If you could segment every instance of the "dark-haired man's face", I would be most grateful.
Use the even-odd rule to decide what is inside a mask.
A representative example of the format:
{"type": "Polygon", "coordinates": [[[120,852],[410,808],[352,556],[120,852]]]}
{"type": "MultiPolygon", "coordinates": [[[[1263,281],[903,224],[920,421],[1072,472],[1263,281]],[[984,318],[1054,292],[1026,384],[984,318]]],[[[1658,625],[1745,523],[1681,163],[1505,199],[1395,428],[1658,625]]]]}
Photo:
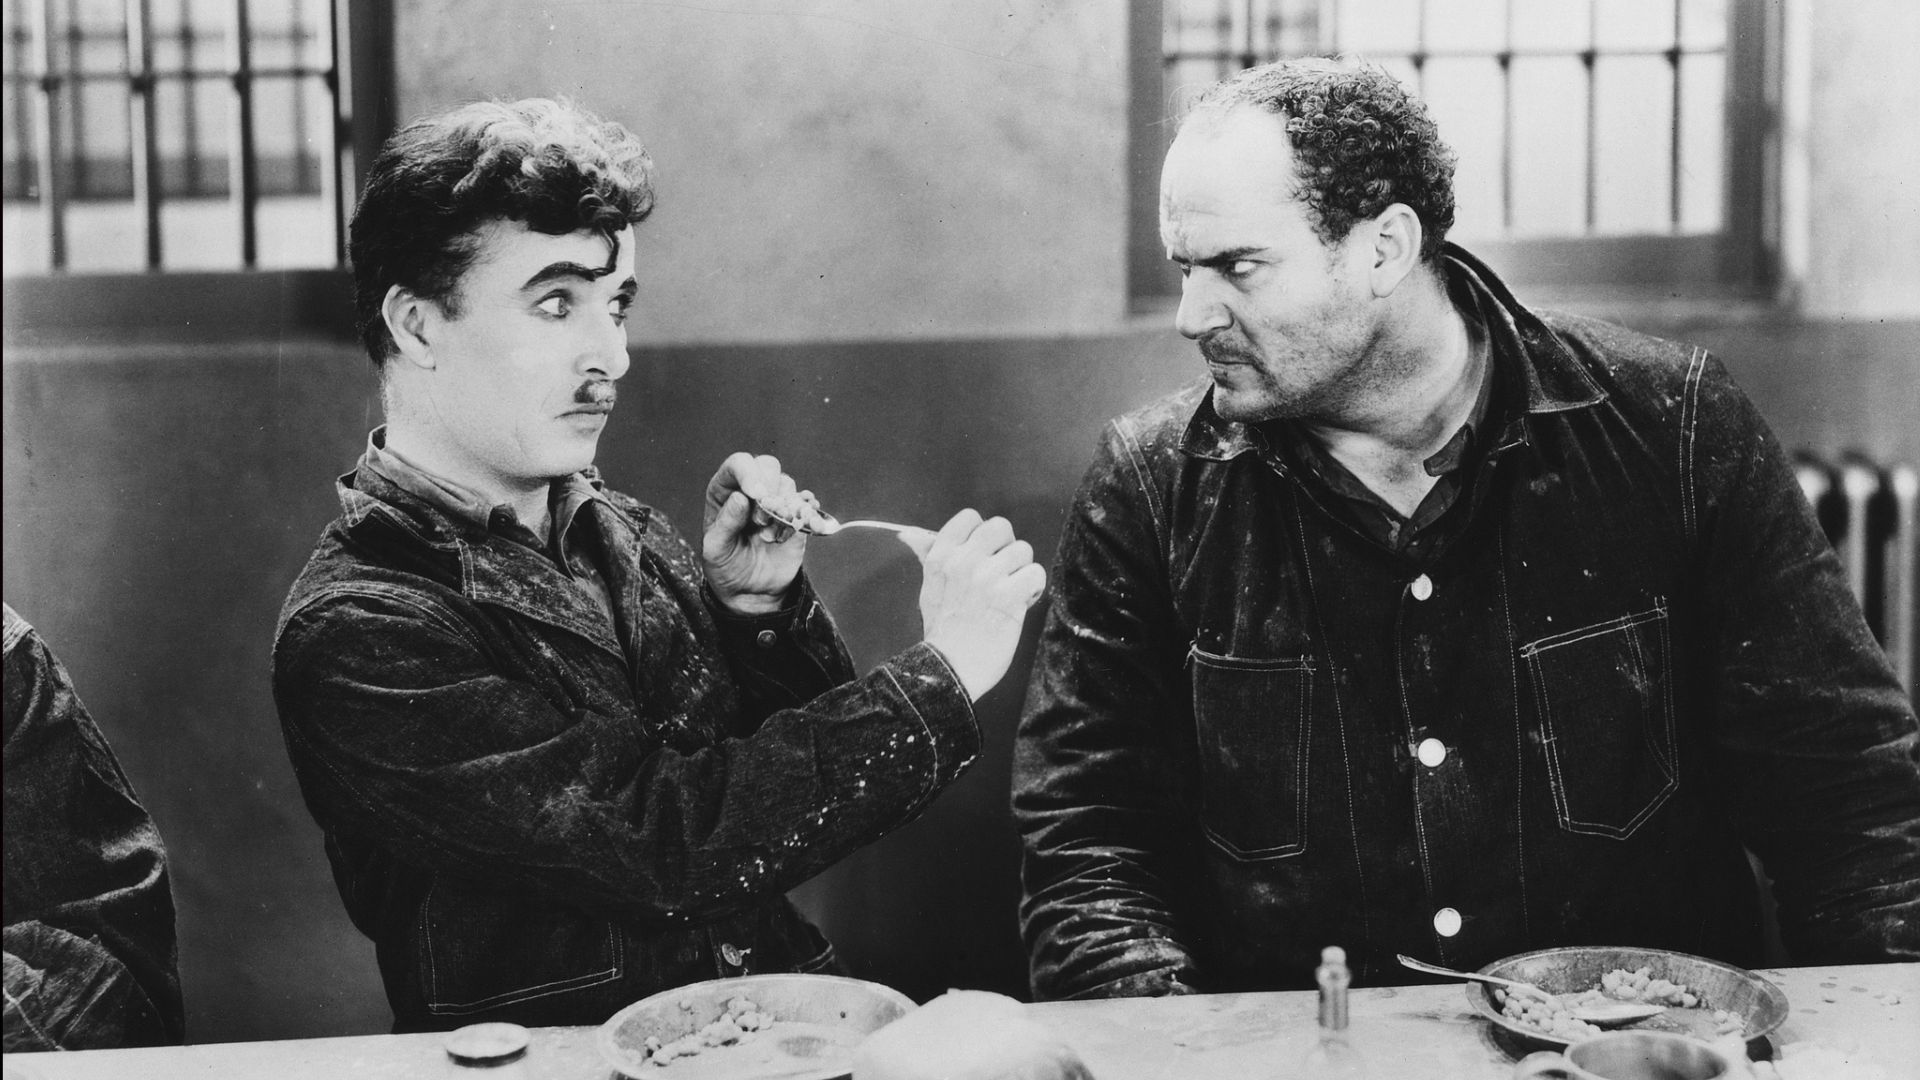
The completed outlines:
{"type": "Polygon", "coordinates": [[[1214,381],[1214,408],[1224,419],[1251,422],[1280,417],[1335,418],[1371,385],[1367,360],[1373,335],[1365,244],[1358,228],[1343,241],[1328,245],[1315,233],[1308,207],[1296,196],[1295,161],[1282,118],[1247,106],[1195,117],[1184,127],[1167,154],[1162,177],[1159,229],[1169,257],[1182,268],[1184,281],[1176,325],[1182,334],[1197,341],[1214,381]]]}
{"type": "Polygon", "coordinates": [[[500,221],[483,228],[479,253],[459,283],[459,316],[436,315],[425,333],[434,362],[430,378],[417,383],[429,400],[412,404],[438,446],[438,458],[465,474],[454,478],[520,490],[589,466],[616,396],[614,383],[628,368],[625,316],[636,292],[634,234],[630,226],[612,237],[587,230],[556,236],[533,231],[518,222],[500,221]]]}

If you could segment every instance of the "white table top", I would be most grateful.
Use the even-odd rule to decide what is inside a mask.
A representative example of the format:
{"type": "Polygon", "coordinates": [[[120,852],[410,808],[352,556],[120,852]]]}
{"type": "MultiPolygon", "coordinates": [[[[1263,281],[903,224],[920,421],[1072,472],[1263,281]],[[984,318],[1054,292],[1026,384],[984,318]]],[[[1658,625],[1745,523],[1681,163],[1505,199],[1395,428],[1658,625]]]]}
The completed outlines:
{"type": "MultiPolygon", "coordinates": [[[[472,1080],[604,1080],[616,1074],[597,1054],[594,1027],[534,1029],[527,1054],[504,1065],[481,1069],[457,1064],[444,1052],[442,1035],[385,1035],[7,1056],[7,1080],[98,1080],[106,1078],[327,1080],[414,1077],[472,1080]]],[[[1078,1049],[1098,1080],[1170,1080],[1189,1077],[1249,1077],[1265,1072],[1285,1075],[1316,1041],[1316,994],[1307,991],[1032,1004],[1030,1015],[1078,1049]]],[[[1520,1049],[1470,1009],[1461,986],[1356,988],[1350,999],[1351,1041],[1368,1059],[1373,1076],[1404,1080],[1505,1080],[1520,1049]]],[[[1920,1077],[1920,963],[1774,969],[1760,971],[1787,993],[1790,1018],[1772,1037],[1775,1047],[1807,1040],[1854,1052],[1880,1065],[1890,1077],[1920,1077]]]]}

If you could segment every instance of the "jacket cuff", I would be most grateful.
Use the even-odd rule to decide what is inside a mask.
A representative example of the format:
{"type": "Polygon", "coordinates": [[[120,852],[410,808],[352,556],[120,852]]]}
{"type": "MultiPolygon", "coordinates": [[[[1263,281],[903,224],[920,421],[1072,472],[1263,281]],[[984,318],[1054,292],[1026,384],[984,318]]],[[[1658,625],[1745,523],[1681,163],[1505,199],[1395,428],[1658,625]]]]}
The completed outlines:
{"type": "Polygon", "coordinates": [[[788,707],[799,704],[854,677],[855,671],[830,615],[802,571],[790,588],[787,603],[778,611],[760,615],[743,615],[728,611],[707,586],[702,585],[720,635],[722,652],[730,659],[746,690],[769,693],[768,708],[788,707]]]}
{"type": "Polygon", "coordinates": [[[918,720],[930,745],[934,778],[926,797],[930,799],[939,789],[963,772],[977,757],[983,741],[971,698],[955,672],[936,648],[922,641],[885,662],[879,669],[904,698],[911,714],[918,720]]]}
{"type": "Polygon", "coordinates": [[[1180,978],[1180,969],[1168,968],[1124,976],[1072,994],[1069,1000],[1080,1000],[1131,997],[1178,996],[1199,993],[1197,989],[1180,978]]]}

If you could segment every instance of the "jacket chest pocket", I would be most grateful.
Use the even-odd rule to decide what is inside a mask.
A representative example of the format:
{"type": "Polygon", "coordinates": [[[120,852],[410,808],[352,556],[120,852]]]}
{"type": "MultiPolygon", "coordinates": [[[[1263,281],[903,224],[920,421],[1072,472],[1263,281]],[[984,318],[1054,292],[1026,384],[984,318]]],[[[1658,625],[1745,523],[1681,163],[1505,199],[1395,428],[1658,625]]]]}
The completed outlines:
{"type": "Polygon", "coordinates": [[[1300,854],[1305,848],[1310,699],[1313,664],[1309,658],[1251,659],[1212,654],[1195,647],[1189,652],[1199,768],[1201,825],[1211,842],[1236,860],[1255,862],[1300,854]]]}
{"type": "Polygon", "coordinates": [[[1543,731],[1550,782],[1559,824],[1569,832],[1622,839],[1631,836],[1679,787],[1671,677],[1669,620],[1663,602],[1651,609],[1524,644],[1520,650],[1532,680],[1543,731]]]}

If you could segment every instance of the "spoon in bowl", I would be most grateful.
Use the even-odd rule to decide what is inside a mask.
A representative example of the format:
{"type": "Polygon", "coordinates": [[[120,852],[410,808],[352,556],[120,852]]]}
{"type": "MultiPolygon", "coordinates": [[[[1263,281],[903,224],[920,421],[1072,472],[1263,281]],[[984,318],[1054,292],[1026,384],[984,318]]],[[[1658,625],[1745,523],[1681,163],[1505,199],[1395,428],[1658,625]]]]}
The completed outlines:
{"type": "MultiPolygon", "coordinates": [[[[1618,1027],[1646,1020],[1665,1011],[1666,1006],[1647,1003],[1621,1001],[1565,1006],[1574,1018],[1601,1027],[1618,1027]]],[[[1398,961],[1407,968],[1425,973],[1502,986],[1556,1002],[1561,1001],[1558,997],[1531,984],[1475,972],[1464,972],[1426,963],[1402,954],[1397,956],[1398,961]]]]}

